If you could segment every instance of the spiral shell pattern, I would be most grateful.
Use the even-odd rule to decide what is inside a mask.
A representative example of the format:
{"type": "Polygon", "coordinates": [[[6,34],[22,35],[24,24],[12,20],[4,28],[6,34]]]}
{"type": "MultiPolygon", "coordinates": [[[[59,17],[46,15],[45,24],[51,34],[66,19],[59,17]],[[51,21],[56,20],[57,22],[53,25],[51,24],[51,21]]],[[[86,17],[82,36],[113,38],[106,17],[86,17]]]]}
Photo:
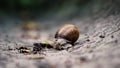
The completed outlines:
{"type": "Polygon", "coordinates": [[[55,38],[60,38],[64,39],[68,41],[72,44],[76,42],[79,37],[79,32],[78,28],[74,25],[70,24],[65,24],[67,25],[64,25],[58,29],[55,35],[55,38]]]}

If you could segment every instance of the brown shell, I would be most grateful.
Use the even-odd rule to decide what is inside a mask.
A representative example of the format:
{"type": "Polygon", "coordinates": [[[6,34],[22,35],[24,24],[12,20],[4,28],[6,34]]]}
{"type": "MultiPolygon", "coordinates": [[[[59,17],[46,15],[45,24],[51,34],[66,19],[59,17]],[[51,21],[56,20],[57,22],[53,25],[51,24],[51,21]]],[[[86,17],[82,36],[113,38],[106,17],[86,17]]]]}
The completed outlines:
{"type": "Polygon", "coordinates": [[[58,29],[55,35],[55,38],[62,38],[67,40],[72,44],[77,41],[77,40],[79,37],[79,32],[78,28],[74,25],[70,24],[65,24],[67,25],[64,25],[58,29]]]}

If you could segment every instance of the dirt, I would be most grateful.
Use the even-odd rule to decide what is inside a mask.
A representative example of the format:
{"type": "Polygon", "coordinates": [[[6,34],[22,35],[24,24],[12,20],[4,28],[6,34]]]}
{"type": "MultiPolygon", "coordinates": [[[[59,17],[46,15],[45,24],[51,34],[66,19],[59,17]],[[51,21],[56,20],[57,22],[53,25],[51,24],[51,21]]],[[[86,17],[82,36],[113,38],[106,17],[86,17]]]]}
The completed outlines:
{"type": "MultiPolygon", "coordinates": [[[[59,21],[63,19],[51,21],[35,21],[35,23],[39,29],[35,29],[25,30],[23,28],[24,24],[22,22],[24,21],[15,18],[9,17],[3,17],[6,19],[2,20],[0,27],[0,68],[120,68],[120,42],[120,26],[119,1],[117,0],[111,1],[113,0],[107,0],[105,1],[104,1],[99,4],[95,2],[89,3],[87,9],[91,11],[92,13],[86,11],[87,14],[88,12],[88,15],[83,17],[78,17],[74,19],[66,21],[59,21]],[[54,39],[54,35],[56,31],[61,25],[65,24],[68,23],[73,24],[77,26],[80,32],[80,36],[78,40],[76,41],[75,46],[68,50],[60,50],[62,51],[51,49],[46,49],[41,52],[38,54],[20,53],[18,49],[19,47],[23,46],[27,47],[32,48],[34,43],[37,43],[42,42],[48,40],[52,40],[54,39]],[[97,10],[95,6],[99,7],[98,8],[97,10]]],[[[29,28],[33,28],[35,27],[31,27],[29,28]]]]}

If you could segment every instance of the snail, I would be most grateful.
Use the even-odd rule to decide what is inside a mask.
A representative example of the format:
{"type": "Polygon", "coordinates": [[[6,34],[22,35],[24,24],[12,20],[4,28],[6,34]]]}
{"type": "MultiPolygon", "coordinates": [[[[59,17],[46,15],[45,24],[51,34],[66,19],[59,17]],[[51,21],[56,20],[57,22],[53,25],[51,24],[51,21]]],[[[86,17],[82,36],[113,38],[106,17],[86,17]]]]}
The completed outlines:
{"type": "Polygon", "coordinates": [[[70,24],[66,24],[62,26],[57,30],[57,32],[55,34],[55,40],[53,41],[48,41],[34,44],[34,46],[44,48],[44,47],[48,47],[60,50],[71,48],[78,39],[79,37],[79,32],[78,28],[74,25],[70,24]]]}
{"type": "Polygon", "coordinates": [[[55,35],[55,38],[58,39],[60,38],[61,39],[67,40],[69,43],[74,44],[77,40],[79,37],[79,32],[78,28],[74,25],[70,24],[66,24],[64,25],[58,29],[55,35]]]}

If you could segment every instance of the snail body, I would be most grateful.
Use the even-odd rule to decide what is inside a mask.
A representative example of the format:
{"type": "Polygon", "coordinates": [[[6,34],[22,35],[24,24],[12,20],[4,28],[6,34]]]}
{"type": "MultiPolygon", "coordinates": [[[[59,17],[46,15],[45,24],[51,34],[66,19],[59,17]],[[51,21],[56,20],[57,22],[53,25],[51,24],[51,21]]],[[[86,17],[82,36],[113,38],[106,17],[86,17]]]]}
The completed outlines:
{"type": "Polygon", "coordinates": [[[55,35],[55,38],[58,39],[60,38],[63,39],[67,40],[69,43],[74,44],[77,40],[79,37],[79,32],[78,28],[74,25],[70,24],[65,24],[67,25],[64,25],[58,29],[55,35]]]}

